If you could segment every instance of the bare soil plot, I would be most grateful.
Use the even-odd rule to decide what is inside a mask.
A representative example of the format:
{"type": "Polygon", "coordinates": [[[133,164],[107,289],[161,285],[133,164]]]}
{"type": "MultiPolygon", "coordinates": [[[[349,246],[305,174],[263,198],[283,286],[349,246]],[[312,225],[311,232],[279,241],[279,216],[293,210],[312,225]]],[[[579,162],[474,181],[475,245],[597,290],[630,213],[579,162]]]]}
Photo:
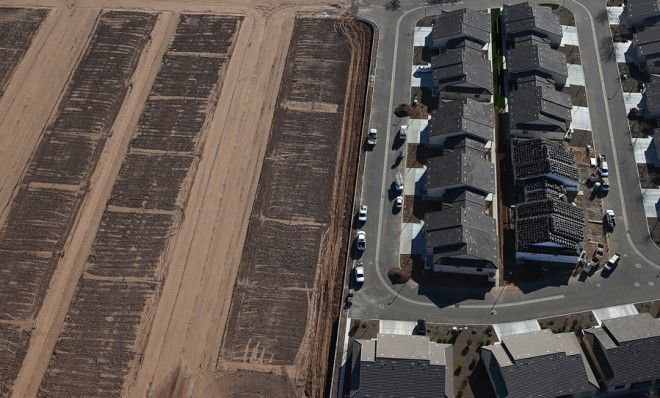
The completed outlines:
{"type": "Polygon", "coordinates": [[[635,304],[636,309],[641,313],[645,313],[644,312],[648,313],[655,318],[656,318],[660,317],[660,300],[657,300],[649,302],[635,304]]]}
{"type": "Polygon", "coordinates": [[[591,311],[577,313],[566,315],[546,318],[538,319],[539,324],[542,329],[551,329],[553,333],[575,332],[590,328],[597,325],[596,319],[591,311]]]}
{"type": "Polygon", "coordinates": [[[492,344],[498,340],[492,326],[480,325],[467,326],[461,325],[427,324],[427,333],[433,342],[452,344],[454,369],[449,369],[453,374],[455,396],[464,398],[479,397],[487,398],[495,395],[489,382],[485,367],[480,356],[481,346],[492,344]]]}
{"type": "Polygon", "coordinates": [[[1,97],[14,70],[23,57],[41,23],[48,14],[48,10],[44,9],[14,8],[0,7],[0,43],[0,95],[1,97]]]}
{"type": "Polygon", "coordinates": [[[343,105],[350,58],[349,48],[335,30],[335,20],[296,19],[278,102],[280,106],[276,110],[258,189],[248,229],[248,234],[233,296],[229,322],[222,348],[224,357],[229,360],[244,362],[258,362],[275,365],[293,364],[305,332],[308,313],[307,296],[313,293],[318,267],[322,232],[327,229],[334,177],[341,137],[342,115],[337,113],[301,111],[281,107],[287,101],[310,102],[343,105]],[[269,258],[270,251],[278,253],[269,258]],[[277,327],[285,324],[296,327],[277,327]],[[290,271],[286,272],[289,265],[293,266],[290,271]]]}
{"type": "Polygon", "coordinates": [[[0,340],[2,343],[0,346],[0,396],[7,396],[11,390],[12,381],[18,368],[20,368],[23,357],[29,343],[30,336],[30,332],[21,328],[21,327],[9,324],[0,324],[0,340]]]}
{"type": "Polygon", "coordinates": [[[194,175],[195,167],[193,160],[200,150],[203,142],[205,112],[212,112],[221,86],[224,69],[233,48],[234,39],[242,18],[235,16],[197,14],[182,16],[135,131],[135,139],[130,145],[111,194],[82,276],[76,289],[39,392],[43,396],[71,394],[83,396],[119,395],[131,370],[130,364],[143,349],[145,342],[140,336],[141,330],[148,330],[166,269],[158,268],[167,244],[181,216],[181,208],[188,194],[189,180],[194,175]],[[161,136],[178,136],[180,150],[164,151],[161,136]],[[152,113],[160,114],[173,109],[173,115],[159,123],[152,113]],[[185,110],[198,110],[196,115],[178,111],[177,104],[185,110]],[[178,126],[187,133],[181,135],[174,127],[178,126]],[[187,101],[194,102],[194,107],[187,106],[187,101]]]}
{"type": "MultiPolygon", "coordinates": [[[[53,272],[86,192],[85,187],[98,159],[98,151],[88,150],[87,144],[93,140],[97,146],[102,146],[114,121],[125,94],[127,81],[130,77],[153,24],[154,19],[150,14],[109,12],[101,16],[87,50],[71,79],[52,120],[46,129],[0,229],[0,323],[22,322],[23,330],[30,330],[34,315],[38,312],[53,272]],[[53,152],[49,145],[65,139],[69,144],[64,151],[53,152]]],[[[18,372],[18,367],[13,367],[2,375],[2,384],[9,385],[18,372]]],[[[26,351],[16,352],[15,366],[21,362],[26,351]]]]}
{"type": "MultiPolygon", "coordinates": [[[[285,366],[291,367],[291,380],[297,390],[291,394],[300,395],[307,367],[320,367],[325,358],[318,353],[328,349],[322,342],[328,330],[328,319],[318,317],[329,301],[327,284],[332,281],[348,237],[342,234],[341,227],[350,217],[346,208],[353,200],[346,196],[346,189],[353,189],[354,170],[347,166],[359,148],[359,135],[355,129],[355,123],[362,123],[360,96],[351,93],[358,84],[350,78],[362,81],[369,64],[363,61],[365,44],[370,42],[370,35],[365,27],[359,24],[352,26],[335,19],[298,18],[295,23],[269,141],[233,295],[229,317],[221,349],[224,367],[281,373],[285,366]],[[347,94],[356,97],[349,112],[345,111],[347,94]],[[292,107],[286,105],[292,102],[309,105],[292,107]],[[354,112],[359,119],[348,119],[354,112]]],[[[317,380],[312,389],[318,392],[321,387],[317,380]]]]}

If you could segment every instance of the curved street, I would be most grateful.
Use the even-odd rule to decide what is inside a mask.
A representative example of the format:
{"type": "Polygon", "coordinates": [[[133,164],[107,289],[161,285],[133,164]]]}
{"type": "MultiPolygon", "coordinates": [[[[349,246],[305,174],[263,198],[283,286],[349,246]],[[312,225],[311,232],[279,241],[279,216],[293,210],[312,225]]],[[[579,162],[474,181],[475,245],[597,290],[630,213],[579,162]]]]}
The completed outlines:
{"type": "Polygon", "coordinates": [[[490,289],[421,287],[411,281],[404,285],[392,286],[386,272],[399,262],[399,243],[401,231],[401,214],[393,214],[387,191],[398,170],[392,168],[398,151],[392,149],[392,140],[401,122],[392,112],[396,105],[410,102],[410,73],[412,65],[414,28],[417,21],[427,15],[466,7],[480,9],[499,7],[503,1],[468,0],[460,3],[424,6],[403,0],[398,11],[385,10],[382,1],[364,2],[357,16],[374,24],[378,31],[377,58],[373,80],[374,88],[369,127],[379,129],[379,142],[373,151],[366,154],[361,199],[369,208],[369,219],[364,227],[369,243],[362,257],[365,268],[366,283],[356,293],[349,314],[351,318],[374,319],[416,320],[420,318],[435,322],[467,324],[489,324],[537,318],[576,312],[597,308],[656,299],[660,296],[660,250],[650,238],[645,215],[616,59],[605,54],[611,48],[612,39],[604,1],[591,0],[553,2],[572,10],[576,21],[586,85],[595,149],[610,159],[611,191],[604,201],[604,207],[615,210],[619,223],[610,238],[610,246],[623,256],[615,272],[607,279],[598,273],[581,282],[557,286],[545,286],[541,283],[524,293],[516,288],[502,287],[490,289]]]}

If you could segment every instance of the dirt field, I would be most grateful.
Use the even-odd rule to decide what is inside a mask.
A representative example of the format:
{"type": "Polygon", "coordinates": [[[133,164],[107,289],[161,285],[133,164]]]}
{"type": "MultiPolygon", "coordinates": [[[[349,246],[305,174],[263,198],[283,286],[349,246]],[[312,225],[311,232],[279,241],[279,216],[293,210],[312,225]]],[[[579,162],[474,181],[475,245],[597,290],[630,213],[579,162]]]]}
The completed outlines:
{"type": "Polygon", "coordinates": [[[149,329],[153,305],[167,270],[159,267],[161,257],[174,227],[178,225],[187,195],[185,180],[194,173],[194,156],[200,151],[205,115],[213,109],[222,80],[218,78],[231,53],[241,18],[210,15],[182,15],[171,43],[164,57],[111,194],[89,257],[71,304],[40,389],[40,395],[46,396],[71,394],[83,396],[114,395],[121,393],[125,379],[129,376],[129,363],[143,350],[138,339],[141,329],[149,329]],[[80,363],[88,364],[81,370],[80,363]]]}
{"type": "Polygon", "coordinates": [[[32,39],[38,28],[48,13],[48,9],[4,8],[0,8],[0,32],[4,32],[0,39],[0,96],[1,96],[12,73],[23,57],[30,44],[32,39]]]}
{"type": "MultiPolygon", "coordinates": [[[[39,310],[51,277],[61,255],[83,199],[90,176],[96,165],[100,152],[126,93],[126,83],[135,68],[139,55],[154,21],[146,14],[109,12],[102,15],[86,52],[71,80],[56,112],[40,141],[23,177],[7,214],[3,216],[0,231],[0,278],[0,313],[3,327],[21,323],[24,330],[28,330],[34,316],[39,310]],[[114,56],[114,62],[107,60],[110,53],[114,56]],[[85,117],[81,103],[86,103],[85,117]]],[[[12,379],[17,374],[18,368],[14,366],[3,371],[12,379]]],[[[17,363],[25,356],[25,350],[16,350],[17,363]]]]}
{"type": "Polygon", "coordinates": [[[305,385],[309,377],[320,377],[312,367],[324,362],[323,352],[327,353],[328,329],[318,330],[319,324],[326,323],[320,312],[330,304],[335,272],[341,262],[341,253],[348,239],[344,226],[347,212],[343,207],[350,204],[344,197],[347,188],[353,189],[352,179],[346,178],[348,153],[359,147],[359,130],[342,128],[351,112],[342,111],[348,103],[346,96],[351,86],[351,73],[365,72],[351,69],[351,45],[342,39],[344,31],[364,41],[365,29],[358,24],[356,33],[348,30],[356,28],[333,20],[301,18],[296,20],[268,146],[235,287],[230,314],[223,341],[221,368],[264,371],[287,376],[300,396],[305,388],[308,395],[317,396],[321,391],[318,384],[305,385]]]}
{"type": "MultiPolygon", "coordinates": [[[[344,201],[352,179],[339,178],[342,184],[331,185],[324,229],[316,235],[317,255],[327,260],[305,293],[311,327],[304,327],[295,361],[283,369],[249,363],[243,368],[267,372],[234,372],[238,367],[219,357],[233,289],[240,262],[295,18],[297,12],[341,14],[348,4],[311,0],[301,5],[268,0],[254,1],[14,0],[10,6],[43,7],[44,11],[29,11],[25,15],[44,14],[26,37],[0,100],[0,251],[0,395],[25,396],[118,395],[131,396],[231,396],[238,392],[266,396],[321,395],[332,319],[312,309],[330,307],[331,271],[342,252],[320,242],[342,242],[344,201]],[[240,20],[240,27],[225,29],[240,20]],[[312,357],[313,367],[303,361],[312,357]]],[[[338,115],[336,155],[343,152],[341,145],[352,146],[347,135],[358,118],[343,108],[344,103],[359,103],[361,92],[323,85],[307,92],[308,80],[279,108],[290,114],[338,115]],[[305,97],[311,93],[325,93],[329,99],[305,97]]],[[[344,84],[360,74],[346,44],[344,84]]],[[[355,47],[363,47],[368,35],[339,29],[334,34],[354,40],[355,47]]],[[[350,176],[350,158],[327,171],[328,175],[350,176]]],[[[318,52],[322,51],[311,38],[304,44],[318,52]]],[[[18,18],[28,31],[32,17],[18,18]]]]}

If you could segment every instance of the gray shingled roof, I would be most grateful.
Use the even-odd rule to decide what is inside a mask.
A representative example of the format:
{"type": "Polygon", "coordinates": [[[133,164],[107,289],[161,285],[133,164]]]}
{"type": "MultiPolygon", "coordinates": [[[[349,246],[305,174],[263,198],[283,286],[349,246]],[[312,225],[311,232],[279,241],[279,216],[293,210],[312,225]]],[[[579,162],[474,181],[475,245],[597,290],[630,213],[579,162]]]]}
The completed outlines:
{"type": "Polygon", "coordinates": [[[488,370],[493,380],[495,389],[499,396],[505,396],[509,398],[550,397],[596,391],[596,380],[581,350],[576,337],[573,333],[553,334],[548,328],[543,330],[502,337],[502,343],[483,347],[482,357],[488,358],[490,352],[493,359],[489,365],[488,370]]]}
{"type": "Polygon", "coordinates": [[[564,53],[553,49],[548,45],[544,44],[532,44],[508,49],[506,58],[507,62],[507,68],[511,74],[522,74],[535,72],[540,73],[547,72],[562,78],[556,78],[557,83],[564,83],[568,75],[566,57],[564,53]]]}
{"type": "Polygon", "coordinates": [[[492,104],[484,103],[470,99],[464,101],[458,101],[440,102],[438,108],[433,111],[431,117],[429,124],[429,137],[438,136],[442,136],[461,132],[470,134],[485,140],[483,141],[493,140],[493,135],[494,117],[492,104]]]}
{"type": "Polygon", "coordinates": [[[534,35],[528,34],[530,35],[524,35],[513,38],[514,45],[513,47],[515,48],[534,45],[535,44],[546,45],[550,45],[550,41],[546,38],[534,35]]]}
{"type": "Polygon", "coordinates": [[[516,90],[509,93],[509,120],[512,128],[522,128],[529,123],[542,122],[553,126],[552,130],[566,132],[570,126],[572,106],[570,96],[545,85],[534,86],[526,84],[516,90]]]}
{"type": "Polygon", "coordinates": [[[486,204],[485,196],[471,191],[460,188],[446,191],[442,199],[443,202],[455,206],[459,206],[475,212],[485,212],[486,204]]]}
{"type": "Polygon", "coordinates": [[[654,26],[645,29],[644,31],[633,33],[633,43],[635,50],[639,56],[655,58],[660,56],[660,26],[654,26]]]}
{"type": "Polygon", "coordinates": [[[485,159],[484,152],[473,148],[472,146],[467,146],[463,148],[447,152],[441,156],[427,159],[427,184],[428,188],[447,187],[457,185],[462,185],[475,188],[487,193],[491,193],[495,192],[495,182],[494,167],[492,163],[485,159]]]}
{"type": "Polygon", "coordinates": [[[466,83],[486,90],[492,94],[492,75],[491,64],[483,52],[475,49],[469,46],[464,46],[459,48],[453,49],[432,57],[432,77],[435,83],[440,85],[447,84],[457,84],[466,83]]]}
{"type": "Polygon", "coordinates": [[[504,27],[504,31],[507,37],[513,37],[521,35],[526,35],[533,31],[547,36],[553,38],[555,45],[559,45],[559,41],[555,38],[562,36],[562,31],[558,16],[553,13],[550,8],[537,5],[531,5],[528,3],[519,3],[512,5],[504,5],[502,15],[502,22],[504,27]]]}
{"type": "Polygon", "coordinates": [[[659,82],[645,83],[644,85],[645,89],[643,94],[642,105],[647,109],[656,109],[660,108],[660,80],[659,82]]]}
{"type": "Polygon", "coordinates": [[[433,40],[438,39],[458,37],[464,37],[483,44],[490,42],[491,38],[491,24],[489,15],[484,12],[472,9],[461,9],[453,11],[443,11],[436,20],[433,26],[432,34],[433,40]]]}
{"type": "Polygon", "coordinates": [[[386,397],[393,396],[436,397],[444,397],[446,391],[451,391],[451,386],[446,383],[451,381],[451,375],[447,373],[447,362],[451,363],[451,358],[446,357],[451,354],[451,345],[431,342],[427,336],[417,336],[378,334],[376,339],[366,340],[357,340],[354,349],[354,355],[359,356],[359,361],[354,364],[351,376],[351,389],[353,393],[352,397],[386,397]]]}
{"type": "Polygon", "coordinates": [[[644,19],[650,17],[656,16],[660,14],[660,0],[628,0],[626,3],[626,7],[631,19],[635,19],[637,18],[644,19]]]}
{"type": "Polygon", "coordinates": [[[555,89],[554,82],[550,79],[536,75],[530,75],[528,76],[520,76],[515,79],[515,83],[518,90],[528,87],[544,86],[555,89]]]}
{"type": "Polygon", "coordinates": [[[601,327],[597,327],[584,330],[585,335],[591,343],[595,345],[597,354],[600,350],[598,344],[605,352],[605,356],[596,355],[599,366],[604,372],[608,385],[613,386],[660,379],[660,368],[659,364],[660,352],[660,320],[652,317],[647,313],[642,313],[628,316],[604,320],[601,327]]]}
{"type": "Polygon", "coordinates": [[[474,211],[466,207],[455,205],[440,211],[426,212],[424,219],[426,234],[427,248],[441,257],[450,257],[460,255],[469,255],[486,260],[491,262],[493,266],[497,266],[498,262],[497,228],[495,220],[481,211],[474,211]]]}
{"type": "Polygon", "coordinates": [[[554,174],[558,176],[576,181],[580,178],[574,155],[570,153],[563,143],[542,139],[511,139],[512,153],[512,160],[514,172],[514,178],[527,178],[549,174],[554,174]]]}

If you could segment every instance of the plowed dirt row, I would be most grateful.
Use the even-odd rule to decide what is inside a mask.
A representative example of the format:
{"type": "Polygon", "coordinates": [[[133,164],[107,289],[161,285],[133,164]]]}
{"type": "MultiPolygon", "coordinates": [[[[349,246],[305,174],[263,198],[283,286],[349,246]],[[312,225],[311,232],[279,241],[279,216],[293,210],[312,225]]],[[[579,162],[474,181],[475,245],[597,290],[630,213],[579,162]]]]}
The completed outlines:
{"type": "MultiPolygon", "coordinates": [[[[133,13],[108,12],[100,17],[89,45],[66,89],[58,107],[42,136],[9,208],[0,226],[0,323],[19,325],[29,332],[35,316],[39,311],[54,270],[58,263],[86,192],[86,188],[99,156],[98,148],[102,148],[121,105],[127,88],[127,82],[136,67],[138,59],[152,26],[153,18],[141,19],[133,13]]],[[[15,367],[3,373],[3,384],[11,384],[19,369],[15,367]]],[[[16,358],[22,358],[27,353],[23,350],[16,353],[16,358]]]]}
{"type": "Polygon", "coordinates": [[[172,119],[164,118],[147,128],[144,122],[154,110],[171,108],[168,102],[180,103],[179,98],[202,103],[201,108],[212,114],[222,82],[224,66],[229,59],[241,18],[206,14],[180,15],[178,26],[151,89],[151,93],[143,112],[116,181],[88,259],[38,394],[47,396],[72,394],[76,396],[120,395],[126,379],[132,379],[129,364],[139,358],[134,354],[143,352],[144,339],[139,336],[150,331],[153,309],[157,304],[163,278],[168,270],[158,264],[171,234],[182,214],[175,209],[184,207],[188,194],[187,188],[195,170],[194,157],[203,145],[205,123],[187,125],[189,114],[180,112],[174,123],[188,132],[184,148],[192,148],[187,152],[162,152],[162,140],[148,138],[178,133],[171,127],[172,119]]]}
{"type": "MultiPolygon", "coordinates": [[[[170,396],[178,391],[184,396],[228,396],[237,386],[247,392],[282,391],[290,397],[290,380],[260,376],[252,386],[250,376],[228,379],[217,368],[225,369],[218,355],[262,163],[294,19],[297,11],[342,13],[347,5],[325,0],[294,1],[190,0],[0,0],[1,5],[40,7],[51,8],[0,99],[0,152],[6,162],[0,170],[0,212],[8,203],[29,160],[61,92],[90,39],[95,20],[102,8],[159,12],[157,22],[128,87],[128,93],[104,146],[96,148],[83,140],[76,150],[100,160],[91,177],[79,176],[59,155],[74,148],[69,135],[51,143],[38,152],[65,170],[57,173],[51,167],[31,169],[29,175],[52,180],[53,188],[67,191],[70,186],[84,187],[81,209],[68,238],[54,234],[66,242],[40,311],[26,324],[14,321],[0,325],[0,337],[12,340],[0,350],[0,364],[22,368],[14,383],[0,385],[17,397],[36,396],[43,378],[41,395],[66,396],[81,393],[122,391],[122,396],[170,396]],[[216,108],[201,108],[194,97],[159,110],[146,98],[180,13],[187,12],[240,15],[244,18],[216,108]],[[132,179],[163,186],[154,163],[141,161],[142,166],[121,173],[131,178],[118,177],[123,189],[110,192],[124,159],[152,159],[159,164],[174,152],[188,152],[196,148],[195,165],[180,190],[190,193],[172,209],[170,190],[151,189],[143,195],[132,179]],[[57,379],[83,369],[96,342],[105,341],[91,364],[107,363],[107,369],[120,369],[116,379],[107,374],[91,390],[57,379]],[[93,319],[80,317],[92,303],[106,307],[114,315],[101,317],[91,323],[101,325],[110,321],[122,336],[111,344],[106,334],[83,335],[66,324],[89,323],[93,319]],[[144,265],[150,256],[158,254],[159,224],[143,229],[155,220],[167,219],[171,213],[181,211],[183,216],[163,225],[169,238],[156,270],[144,265]],[[189,140],[191,132],[175,120],[185,114],[193,124],[207,118],[207,132],[204,146],[189,140]],[[103,353],[122,344],[137,354],[132,361],[119,363],[103,353]],[[134,257],[120,246],[129,235],[138,238],[148,256],[134,257]],[[52,367],[48,378],[44,378],[49,361],[64,353],[82,358],[69,363],[73,368],[52,367]],[[114,228],[116,217],[127,217],[141,221],[114,228]],[[137,125],[142,133],[131,144],[130,156],[125,158],[131,135],[137,125]],[[118,301],[147,303],[144,307],[114,306],[118,301]],[[161,119],[173,134],[161,134],[156,130],[161,119]],[[107,249],[94,242],[96,237],[119,247],[107,249]],[[143,326],[123,328],[130,319],[136,319],[143,326]],[[88,272],[76,291],[76,283],[85,268],[88,272]],[[106,213],[114,218],[103,217],[105,203],[113,200],[106,213]],[[111,280],[116,272],[122,273],[123,282],[111,280]],[[150,116],[138,121],[143,108],[150,116]],[[162,154],[148,155],[157,145],[162,154]],[[22,365],[18,353],[28,351],[22,365]],[[51,359],[58,335],[61,339],[51,359]],[[35,328],[31,336],[24,331],[35,328]],[[159,281],[156,287],[147,280],[159,281]],[[131,213],[138,206],[143,210],[131,213]]],[[[175,52],[182,54],[211,49],[186,48],[195,41],[183,40],[175,52]]],[[[176,64],[176,54],[170,54],[170,65],[176,64]]],[[[330,109],[320,102],[314,109],[330,109]]],[[[167,161],[175,170],[183,166],[167,161]]],[[[199,65],[196,58],[188,65],[199,65]]]]}
{"type": "Polygon", "coordinates": [[[359,117],[365,86],[357,82],[366,80],[368,52],[363,47],[369,36],[367,28],[348,19],[297,18],[295,24],[269,141],[231,304],[230,314],[223,339],[219,367],[228,372],[225,380],[250,372],[263,372],[269,376],[256,383],[258,377],[246,377],[247,386],[233,381],[221,391],[230,396],[237,395],[244,390],[252,391],[257,396],[319,396],[322,392],[332,311],[335,276],[343,263],[348,237],[347,228],[361,126],[359,117]],[[287,105],[293,102],[312,105],[292,108],[287,105]],[[276,375],[285,379],[281,382],[269,375],[276,375]]]}

